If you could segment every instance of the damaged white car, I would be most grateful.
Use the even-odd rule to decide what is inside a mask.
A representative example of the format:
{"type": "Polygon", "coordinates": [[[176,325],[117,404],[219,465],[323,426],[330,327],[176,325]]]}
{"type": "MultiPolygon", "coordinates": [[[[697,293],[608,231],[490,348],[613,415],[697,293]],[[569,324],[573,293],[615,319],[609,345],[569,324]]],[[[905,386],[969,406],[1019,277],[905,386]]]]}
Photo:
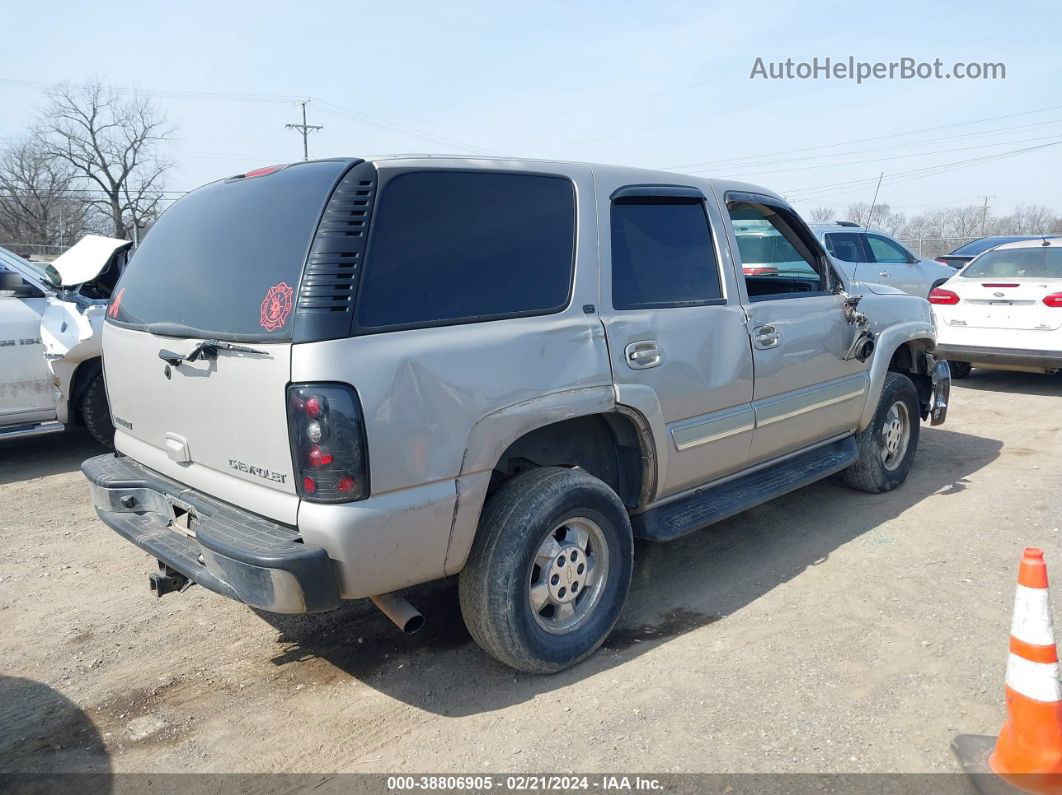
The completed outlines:
{"type": "Polygon", "coordinates": [[[67,425],[84,425],[101,444],[112,447],[114,434],[103,380],[100,335],[109,297],[125,264],[131,242],[89,234],[52,263],[34,263],[0,247],[0,440],[43,434],[64,429],[67,425]]]}

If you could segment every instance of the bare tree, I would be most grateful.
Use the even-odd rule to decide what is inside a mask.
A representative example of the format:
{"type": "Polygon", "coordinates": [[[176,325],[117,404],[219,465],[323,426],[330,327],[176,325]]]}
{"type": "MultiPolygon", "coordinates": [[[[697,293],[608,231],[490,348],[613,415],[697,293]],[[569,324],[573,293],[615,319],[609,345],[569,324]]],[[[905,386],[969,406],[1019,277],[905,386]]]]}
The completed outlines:
{"type": "Polygon", "coordinates": [[[7,144],[0,152],[0,230],[5,242],[23,244],[26,248],[19,253],[47,253],[49,247],[61,248],[82,236],[90,227],[90,207],[70,189],[75,177],[72,167],[65,161],[49,156],[39,141],[29,137],[7,144]]]}
{"type": "Polygon", "coordinates": [[[834,219],[834,211],[832,207],[819,206],[812,209],[810,213],[811,220],[814,222],[827,222],[834,219]]]}
{"type": "Polygon", "coordinates": [[[97,81],[83,86],[64,85],[46,92],[50,102],[38,122],[47,153],[70,164],[79,183],[98,188],[100,195],[92,203],[108,216],[115,236],[123,238],[149,224],[159,212],[163,194],[165,176],[172,164],[159,156],[159,147],[170,139],[174,132],[161,113],[148,98],[136,94],[126,99],[97,81]]]}

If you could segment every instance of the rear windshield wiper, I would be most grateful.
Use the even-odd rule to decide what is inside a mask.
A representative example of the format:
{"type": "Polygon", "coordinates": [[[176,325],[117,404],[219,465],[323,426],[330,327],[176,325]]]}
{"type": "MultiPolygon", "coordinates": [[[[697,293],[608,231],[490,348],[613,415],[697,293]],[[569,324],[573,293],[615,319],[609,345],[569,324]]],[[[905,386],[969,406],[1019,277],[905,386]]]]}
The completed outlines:
{"type": "Polygon", "coordinates": [[[183,361],[193,362],[199,359],[216,359],[220,350],[261,355],[267,355],[266,351],[221,341],[208,339],[200,342],[186,355],[181,355],[165,349],[158,351],[159,358],[174,366],[179,366],[183,361]]]}

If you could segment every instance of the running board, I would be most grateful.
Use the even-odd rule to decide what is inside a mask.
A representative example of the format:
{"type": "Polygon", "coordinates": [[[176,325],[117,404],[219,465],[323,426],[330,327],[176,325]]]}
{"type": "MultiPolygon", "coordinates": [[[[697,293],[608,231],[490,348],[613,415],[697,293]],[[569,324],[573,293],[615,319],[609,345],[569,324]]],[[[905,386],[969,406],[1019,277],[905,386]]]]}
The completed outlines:
{"type": "Polygon", "coordinates": [[[49,434],[63,431],[65,426],[61,423],[53,421],[52,422],[36,423],[28,423],[0,428],[0,440],[6,440],[21,439],[49,434]]]}
{"type": "Polygon", "coordinates": [[[671,540],[705,527],[843,470],[859,458],[854,437],[847,437],[715,486],[704,487],[688,496],[631,517],[635,537],[656,541],[671,540]]]}

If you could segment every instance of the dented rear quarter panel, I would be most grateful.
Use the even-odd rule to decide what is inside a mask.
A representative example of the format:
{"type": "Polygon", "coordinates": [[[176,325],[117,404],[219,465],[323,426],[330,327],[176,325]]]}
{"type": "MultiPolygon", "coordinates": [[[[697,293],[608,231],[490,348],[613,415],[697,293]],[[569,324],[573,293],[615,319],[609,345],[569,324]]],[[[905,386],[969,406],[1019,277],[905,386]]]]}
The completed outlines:
{"type": "MultiPolygon", "coordinates": [[[[493,466],[506,448],[522,434],[552,422],[615,407],[605,332],[596,313],[583,308],[597,302],[597,231],[591,169],[567,164],[535,164],[536,172],[567,175],[575,182],[577,215],[574,280],[568,308],[554,314],[388,332],[292,346],[292,382],[337,381],[352,384],[361,399],[368,443],[371,495],[366,501],[332,506],[301,502],[297,523],[306,543],[325,547],[338,564],[344,597],[364,596],[432,579],[460,569],[468,552],[493,466]]],[[[408,167],[418,161],[387,161],[397,167],[408,167]]]]}

